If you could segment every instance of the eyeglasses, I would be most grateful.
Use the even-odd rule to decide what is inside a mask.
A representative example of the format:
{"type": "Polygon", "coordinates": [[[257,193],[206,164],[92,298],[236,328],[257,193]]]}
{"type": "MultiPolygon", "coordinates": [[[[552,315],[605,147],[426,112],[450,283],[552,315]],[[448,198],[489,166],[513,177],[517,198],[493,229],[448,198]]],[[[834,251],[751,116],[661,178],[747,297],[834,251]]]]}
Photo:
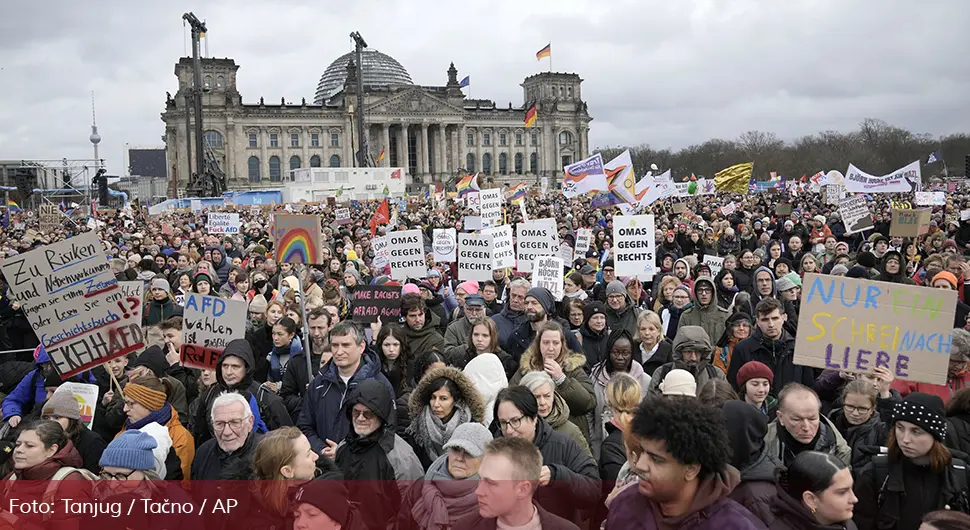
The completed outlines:
{"type": "Polygon", "coordinates": [[[354,409],[352,412],[352,418],[356,419],[362,416],[365,420],[372,420],[376,418],[376,414],[369,410],[361,410],[354,409]]]}
{"type": "Polygon", "coordinates": [[[116,474],[110,473],[103,470],[99,473],[100,480],[115,480],[119,481],[123,480],[127,480],[138,470],[133,470],[125,474],[120,473],[116,474]]]}
{"type": "Polygon", "coordinates": [[[499,420],[500,427],[503,431],[508,428],[517,429],[520,425],[525,416],[518,416],[520,417],[513,418],[507,421],[499,420]]]}
{"type": "Polygon", "coordinates": [[[234,419],[229,421],[215,421],[212,423],[214,430],[219,431],[223,431],[228,426],[234,431],[238,431],[243,425],[244,419],[234,419]]]}
{"type": "Polygon", "coordinates": [[[869,413],[873,409],[870,407],[859,407],[848,405],[844,405],[845,410],[850,413],[863,415],[869,413]]]}

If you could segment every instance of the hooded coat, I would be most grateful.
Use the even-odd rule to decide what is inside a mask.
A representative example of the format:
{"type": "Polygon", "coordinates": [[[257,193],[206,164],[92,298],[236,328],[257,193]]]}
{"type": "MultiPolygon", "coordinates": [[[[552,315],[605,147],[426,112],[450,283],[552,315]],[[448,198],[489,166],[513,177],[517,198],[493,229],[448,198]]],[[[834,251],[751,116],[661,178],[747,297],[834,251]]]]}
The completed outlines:
{"type": "Polygon", "coordinates": [[[142,326],[153,326],[174,316],[183,316],[183,308],[177,305],[172,297],[168,296],[163,301],[158,301],[153,298],[144,303],[143,315],[142,326]]]}
{"type": "Polygon", "coordinates": [[[906,285],[916,285],[916,282],[907,276],[906,271],[906,261],[900,252],[895,250],[888,250],[878,264],[879,274],[874,280],[906,285]],[[899,264],[899,271],[893,275],[886,272],[886,261],[891,257],[895,257],[899,264]]]}
{"type": "Polygon", "coordinates": [[[756,325],[751,336],[735,345],[730,361],[727,378],[737,391],[737,373],[744,364],[751,361],[758,361],[768,366],[772,370],[774,377],[771,386],[771,393],[777,396],[782,388],[789,383],[794,382],[799,383],[811,388],[815,380],[814,369],[806,366],[796,365],[793,359],[795,344],[795,339],[786,329],[782,329],[782,336],[776,340],[766,337],[756,325]]]}
{"type": "Polygon", "coordinates": [[[661,366],[652,374],[649,386],[649,392],[656,395],[662,394],[659,385],[672,369],[682,369],[686,370],[694,375],[698,391],[710,379],[725,379],[723,372],[711,364],[713,357],[713,346],[710,339],[702,327],[694,326],[686,326],[679,331],[672,347],[672,361],[661,366]],[[690,367],[683,362],[682,351],[692,349],[701,353],[700,362],[694,367],[690,367]]]}
{"type": "Polygon", "coordinates": [[[717,291],[715,283],[710,277],[702,276],[695,280],[692,292],[694,302],[692,306],[681,314],[678,324],[678,331],[686,326],[701,326],[712,340],[720,337],[724,332],[727,320],[731,314],[728,310],[719,306],[717,302],[717,291]],[[701,306],[696,294],[697,286],[702,283],[709,285],[712,291],[711,301],[707,306],[701,306]]]}
{"type": "MultiPolygon", "coordinates": [[[[535,338],[535,330],[527,319],[514,330],[506,343],[502,348],[515,359],[520,360],[535,338]]],[[[569,330],[568,322],[556,317],[555,300],[549,290],[542,288],[534,288],[528,291],[527,297],[535,297],[542,307],[548,320],[554,321],[560,324],[564,330],[569,330]]],[[[574,334],[565,332],[566,346],[570,351],[580,352],[584,349],[574,334]]]]}
{"type": "Polygon", "coordinates": [[[212,290],[215,294],[228,280],[229,271],[231,267],[230,261],[226,259],[226,252],[223,246],[216,245],[206,248],[213,253],[217,252],[221,255],[219,261],[213,254],[212,265],[213,279],[217,285],[212,285],[212,290]]]}
{"type": "MultiPolygon", "coordinates": [[[[607,434],[606,429],[611,420],[611,416],[606,394],[606,387],[615,372],[611,372],[610,361],[607,356],[607,359],[596,365],[591,373],[597,404],[591,416],[589,443],[594,457],[599,462],[601,446],[607,434]]],[[[641,365],[631,358],[630,367],[627,373],[640,383],[641,392],[644,396],[651,383],[651,376],[646,374],[641,365]]],[[[635,343],[631,334],[623,328],[619,328],[610,333],[607,344],[607,352],[609,352],[617,341],[624,338],[630,341],[631,347],[635,347],[635,343]]]]}
{"type": "MultiPolygon", "coordinates": [[[[43,346],[38,346],[35,350],[35,369],[28,373],[3,400],[2,405],[3,420],[5,421],[14,416],[24,417],[47,400],[47,395],[45,385],[45,376],[41,365],[52,362],[43,346]]],[[[93,384],[98,384],[90,370],[69,379],[71,381],[93,384]]]]}
{"type": "MultiPolygon", "coordinates": [[[[456,413],[459,406],[466,406],[470,413],[469,421],[482,423],[485,416],[485,403],[471,379],[457,368],[447,366],[430,370],[419,382],[410,395],[408,406],[409,412],[412,422],[406,433],[411,436],[410,443],[425,469],[446,451],[442,447],[430,440],[425,440],[421,430],[417,428],[417,423],[423,421],[423,412],[429,405],[433,391],[431,385],[436,380],[440,378],[448,379],[454,383],[461,395],[461,400],[456,399],[455,403],[456,413]]],[[[442,440],[442,446],[448,440],[442,440]]]]}
{"type": "MultiPolygon", "coordinates": [[[[507,387],[510,374],[506,360],[495,354],[486,353],[475,356],[459,367],[472,382],[482,397],[485,406],[483,425],[488,426],[492,424],[494,411],[494,405],[498,392],[507,387]]],[[[517,369],[517,365],[511,371],[512,376],[517,369]]],[[[508,361],[514,362],[505,354],[508,361]]]]}
{"type": "Polygon", "coordinates": [[[797,333],[798,312],[792,302],[787,300],[781,300],[777,287],[776,278],[773,271],[767,267],[761,266],[751,275],[750,296],[750,303],[746,312],[757,319],[757,313],[756,308],[758,303],[763,299],[768,297],[760,295],[757,285],[757,275],[761,272],[768,272],[772,280],[772,292],[770,296],[780,301],[784,309],[787,319],[784,325],[785,329],[793,336],[797,333]]]}
{"type": "Polygon", "coordinates": [[[767,432],[767,420],[760,411],[743,401],[733,400],[725,403],[722,407],[726,420],[729,439],[732,449],[732,458],[731,465],[740,471],[741,481],[729,496],[747,509],[768,525],[772,523],[774,517],[771,511],[771,501],[776,495],[775,470],[781,465],[766,453],[764,439],[767,432]]]}
{"type": "MultiPolygon", "coordinates": [[[[562,396],[570,411],[570,419],[580,430],[585,438],[589,441],[589,424],[586,415],[594,411],[596,402],[592,381],[585,371],[585,356],[574,352],[568,352],[561,365],[563,373],[566,377],[564,382],[556,387],[556,393],[562,396]]],[[[525,374],[531,371],[541,371],[542,362],[541,354],[537,349],[536,353],[537,359],[531,359],[527,356],[522,356],[519,369],[510,381],[510,385],[517,385],[525,374]]]]}

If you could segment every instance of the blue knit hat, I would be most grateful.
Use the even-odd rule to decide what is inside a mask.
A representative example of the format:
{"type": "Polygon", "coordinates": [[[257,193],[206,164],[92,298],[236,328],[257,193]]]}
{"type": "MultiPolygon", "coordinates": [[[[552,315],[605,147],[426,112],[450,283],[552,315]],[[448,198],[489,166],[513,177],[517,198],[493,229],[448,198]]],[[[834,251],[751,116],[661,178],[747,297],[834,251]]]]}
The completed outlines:
{"type": "Polygon", "coordinates": [[[136,430],[126,430],[108,444],[104,450],[99,462],[101,467],[113,467],[134,470],[155,470],[155,458],[152,450],[157,447],[157,442],[152,436],[144,432],[136,430]]]}

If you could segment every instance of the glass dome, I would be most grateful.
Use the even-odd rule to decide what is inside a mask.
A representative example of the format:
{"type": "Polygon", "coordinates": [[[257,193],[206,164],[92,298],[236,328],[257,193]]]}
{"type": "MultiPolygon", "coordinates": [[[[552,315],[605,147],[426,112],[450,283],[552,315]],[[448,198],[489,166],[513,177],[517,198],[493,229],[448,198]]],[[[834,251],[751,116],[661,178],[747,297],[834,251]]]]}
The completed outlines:
{"type": "MultiPolygon", "coordinates": [[[[363,82],[365,86],[385,87],[391,85],[413,85],[410,75],[402,65],[393,58],[372,48],[367,48],[362,51],[363,75],[363,82]]],[[[315,104],[322,104],[331,97],[342,89],[347,77],[347,64],[356,58],[355,52],[350,52],[341,56],[331,63],[320,78],[314,100],[315,104]]]]}

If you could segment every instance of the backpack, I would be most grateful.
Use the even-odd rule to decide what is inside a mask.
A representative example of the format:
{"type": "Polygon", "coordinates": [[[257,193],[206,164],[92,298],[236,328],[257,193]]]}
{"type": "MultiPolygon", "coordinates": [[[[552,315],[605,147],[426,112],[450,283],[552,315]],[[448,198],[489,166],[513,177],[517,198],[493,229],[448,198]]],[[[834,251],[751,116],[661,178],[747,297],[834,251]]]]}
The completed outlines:
{"type": "MultiPolygon", "coordinates": [[[[41,502],[50,505],[59,498],[58,491],[59,486],[66,477],[73,473],[79,473],[85,481],[94,482],[98,480],[98,476],[86,469],[82,468],[76,468],[67,466],[59,468],[48,482],[48,486],[42,496],[41,502]]],[[[17,480],[16,475],[11,475],[5,488],[5,493],[9,492],[10,488],[14,485],[10,483],[17,480]]],[[[48,511],[43,514],[42,520],[47,521],[51,518],[52,514],[48,511]]]]}

